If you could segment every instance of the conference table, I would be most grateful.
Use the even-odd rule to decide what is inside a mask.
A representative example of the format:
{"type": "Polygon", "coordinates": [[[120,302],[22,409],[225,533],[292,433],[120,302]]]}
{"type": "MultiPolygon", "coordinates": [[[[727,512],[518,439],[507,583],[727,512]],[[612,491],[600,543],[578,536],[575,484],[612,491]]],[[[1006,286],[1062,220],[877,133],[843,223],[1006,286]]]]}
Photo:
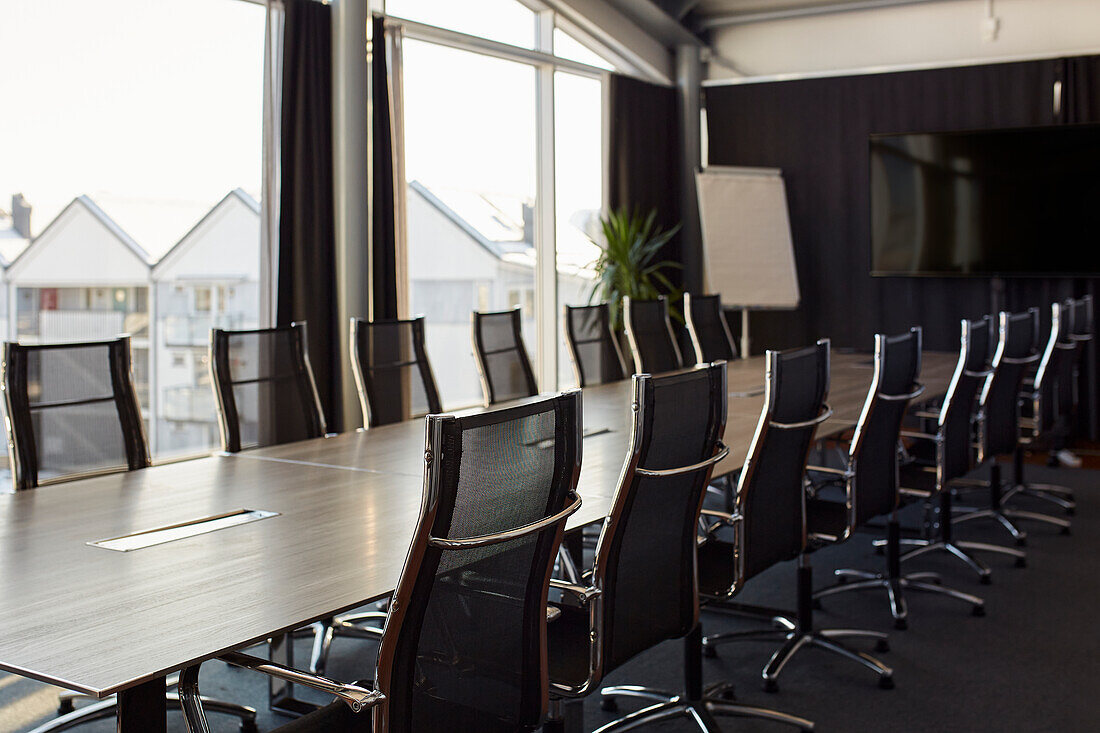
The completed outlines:
{"type": "MultiPolygon", "coordinates": [[[[289,632],[389,595],[396,586],[420,510],[423,479],[424,420],[416,420],[318,439],[172,463],[137,471],[105,475],[0,496],[0,669],[100,698],[119,694],[118,731],[165,732],[165,676],[232,650],[275,639],[271,652],[281,660],[290,659],[289,632]]],[[[610,506],[629,440],[631,381],[584,389],[583,410],[585,434],[578,490],[584,504],[568,521],[570,531],[603,519],[610,506]]],[[[731,454],[715,468],[716,474],[738,469],[744,461],[763,406],[764,360],[757,356],[728,364],[729,401],[725,439],[731,454]]],[[[874,369],[868,354],[833,353],[829,401],[834,415],[818,429],[819,438],[850,428],[858,419],[874,369]]],[[[928,396],[945,392],[957,355],[925,352],[921,380],[928,396]]],[[[272,694],[293,702],[293,690],[278,686],[272,694]]]]}

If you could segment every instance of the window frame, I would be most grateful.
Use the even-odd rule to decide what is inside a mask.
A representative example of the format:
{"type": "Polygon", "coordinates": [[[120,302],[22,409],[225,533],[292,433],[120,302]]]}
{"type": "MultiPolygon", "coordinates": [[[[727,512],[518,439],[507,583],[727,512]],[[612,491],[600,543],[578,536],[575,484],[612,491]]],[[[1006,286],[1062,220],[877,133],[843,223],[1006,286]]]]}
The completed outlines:
{"type": "Polygon", "coordinates": [[[405,193],[404,85],[402,59],[402,41],[409,39],[532,66],[536,74],[536,188],[534,240],[536,263],[534,276],[536,340],[534,352],[536,377],[542,391],[557,391],[559,382],[558,354],[561,320],[558,316],[557,262],[554,74],[559,71],[599,81],[601,85],[601,169],[606,172],[601,178],[601,211],[606,213],[608,198],[606,163],[609,148],[608,83],[611,71],[553,55],[553,37],[555,28],[562,30],[587,47],[600,46],[593,50],[618,69],[625,65],[618,55],[609,52],[544,4],[534,0],[515,0],[535,11],[535,50],[524,48],[383,13],[388,39],[391,108],[393,116],[396,190],[398,305],[400,317],[410,317],[410,300],[405,193]]]}

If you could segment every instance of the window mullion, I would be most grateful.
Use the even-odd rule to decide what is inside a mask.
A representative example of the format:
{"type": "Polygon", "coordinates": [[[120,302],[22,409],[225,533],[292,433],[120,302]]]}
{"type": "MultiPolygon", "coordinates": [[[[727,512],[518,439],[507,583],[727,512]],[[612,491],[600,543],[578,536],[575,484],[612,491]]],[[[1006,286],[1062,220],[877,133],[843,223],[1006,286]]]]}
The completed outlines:
{"type": "MultiPolygon", "coordinates": [[[[535,239],[536,261],[536,319],[538,374],[540,388],[544,391],[557,390],[557,292],[555,186],[554,95],[554,65],[543,62],[536,67],[537,78],[536,131],[537,148],[536,223],[535,239]]],[[[537,48],[552,53],[554,17],[553,11],[546,10],[538,13],[536,22],[537,48]]]]}

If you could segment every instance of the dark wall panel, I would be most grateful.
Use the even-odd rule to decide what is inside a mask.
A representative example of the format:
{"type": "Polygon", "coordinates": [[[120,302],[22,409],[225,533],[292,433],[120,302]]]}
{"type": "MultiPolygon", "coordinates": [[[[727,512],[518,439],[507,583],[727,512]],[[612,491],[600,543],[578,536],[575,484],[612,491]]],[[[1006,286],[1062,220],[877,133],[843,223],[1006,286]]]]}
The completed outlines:
{"type": "Polygon", "coordinates": [[[989,279],[873,278],[869,276],[870,238],[868,134],[1014,127],[1073,122],[1100,122],[1100,56],[956,68],[711,87],[706,90],[710,164],[781,167],[786,181],[803,305],[797,312],[754,313],[752,320],[754,351],[799,345],[827,335],[839,346],[869,349],[875,331],[899,332],[913,324],[924,325],[929,348],[956,349],[959,318],[983,316],[995,305],[1015,310],[1097,290],[1095,278],[1006,279],[1003,294],[994,293],[989,279]],[[1054,81],[1064,79],[1063,109],[1054,114],[1054,81]]]}

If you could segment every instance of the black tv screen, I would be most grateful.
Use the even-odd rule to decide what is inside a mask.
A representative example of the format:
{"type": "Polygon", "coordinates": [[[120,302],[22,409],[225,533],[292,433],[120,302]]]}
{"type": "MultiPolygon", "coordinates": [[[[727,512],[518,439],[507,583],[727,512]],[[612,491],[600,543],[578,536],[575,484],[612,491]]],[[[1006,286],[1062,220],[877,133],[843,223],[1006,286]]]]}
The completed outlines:
{"type": "Polygon", "coordinates": [[[1100,125],[1068,125],[1064,126],[984,131],[870,136],[872,275],[983,276],[1038,276],[1100,274],[1100,125]]]}

